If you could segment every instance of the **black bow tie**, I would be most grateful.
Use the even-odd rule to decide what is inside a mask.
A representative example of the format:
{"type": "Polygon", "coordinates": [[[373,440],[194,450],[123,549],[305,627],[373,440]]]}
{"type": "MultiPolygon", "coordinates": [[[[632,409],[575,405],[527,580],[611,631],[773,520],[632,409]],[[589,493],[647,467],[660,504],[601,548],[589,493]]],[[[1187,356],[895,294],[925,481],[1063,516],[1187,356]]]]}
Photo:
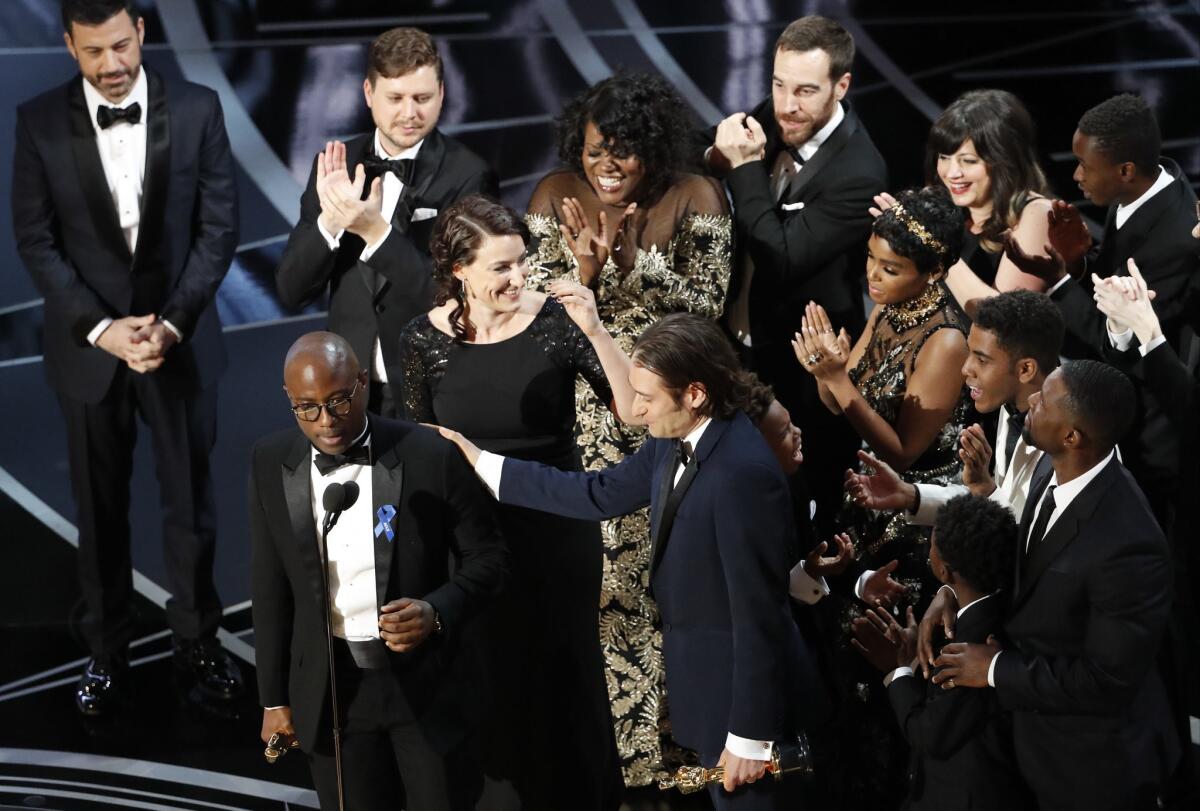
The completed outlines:
{"type": "Polygon", "coordinates": [[[140,123],[141,117],[141,108],[139,103],[135,102],[124,108],[101,106],[97,109],[97,121],[101,129],[107,129],[115,123],[123,121],[132,125],[140,123]]]}
{"type": "Polygon", "coordinates": [[[365,437],[362,441],[347,449],[344,453],[331,455],[318,451],[313,460],[314,465],[323,477],[346,465],[371,465],[370,450],[365,437]]]}
{"type": "Polygon", "coordinates": [[[366,154],[362,160],[367,176],[368,182],[389,172],[393,174],[405,185],[411,184],[413,171],[414,159],[399,159],[389,160],[380,158],[372,154],[366,154]]]}

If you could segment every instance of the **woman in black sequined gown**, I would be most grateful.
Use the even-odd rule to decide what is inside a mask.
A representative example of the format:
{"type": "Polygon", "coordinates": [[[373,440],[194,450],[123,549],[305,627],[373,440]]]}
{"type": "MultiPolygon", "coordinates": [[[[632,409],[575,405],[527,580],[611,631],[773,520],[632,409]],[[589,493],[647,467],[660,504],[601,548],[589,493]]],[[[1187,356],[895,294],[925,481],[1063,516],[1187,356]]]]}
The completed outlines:
{"type": "MultiPolygon", "coordinates": [[[[605,331],[595,346],[571,317],[599,326],[590,292],[573,282],[556,283],[550,296],[526,290],[528,230],[516,213],[477,195],[463,200],[441,214],[431,245],[439,291],[435,310],[410,322],[402,334],[404,406],[408,419],[454,428],[488,451],[572,470],[582,469],[574,439],[576,378],[583,377],[603,402],[632,403],[627,381],[628,361],[605,331]]],[[[511,553],[510,583],[487,617],[473,631],[471,644],[480,652],[488,688],[483,700],[481,749],[487,781],[479,808],[512,809],[584,808],[615,809],[622,787],[615,750],[596,621],[602,556],[598,524],[502,505],[497,509],[511,553]]]]}
{"type": "MultiPolygon", "coordinates": [[[[868,293],[876,305],[853,349],[844,330],[836,336],[822,308],[810,302],[794,347],[802,367],[817,378],[822,399],[834,413],[843,413],[863,438],[863,448],[892,466],[906,481],[945,484],[961,475],[957,436],[966,423],[969,402],[960,370],[967,356],[967,320],[944,284],[946,269],[960,257],[963,217],[941,189],[929,188],[898,195],[897,203],[876,218],[868,245],[867,275],[868,293]]],[[[851,595],[861,593],[853,581],[817,606],[833,645],[840,694],[837,767],[850,770],[830,787],[839,807],[891,808],[905,795],[907,756],[876,672],[864,663],[851,645],[851,623],[866,607],[851,595]]],[[[919,615],[938,587],[928,568],[928,529],[909,525],[902,513],[868,511],[847,498],[837,519],[854,543],[859,574],[897,561],[893,577],[907,588],[898,610],[914,604],[919,615]]]]}

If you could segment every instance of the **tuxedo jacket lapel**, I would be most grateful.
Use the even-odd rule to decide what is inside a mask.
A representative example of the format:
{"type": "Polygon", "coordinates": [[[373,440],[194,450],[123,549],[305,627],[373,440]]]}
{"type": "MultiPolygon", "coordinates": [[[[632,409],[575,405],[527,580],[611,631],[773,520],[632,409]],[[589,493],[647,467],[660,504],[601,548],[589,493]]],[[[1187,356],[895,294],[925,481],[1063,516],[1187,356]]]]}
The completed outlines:
{"type": "Polygon", "coordinates": [[[660,472],[659,484],[656,494],[651,503],[651,570],[652,572],[661,554],[663,544],[660,540],[660,529],[666,505],[671,493],[673,476],[675,468],[675,454],[673,446],[668,444],[668,451],[664,455],[664,460],[659,466],[660,472]]]}
{"type": "MultiPolygon", "coordinates": [[[[693,462],[685,466],[677,484],[670,490],[662,509],[652,545],[652,553],[650,570],[652,575],[660,561],[665,549],[679,505],[699,470],[699,460],[693,460],[693,462]]],[[[673,479],[671,467],[668,467],[664,478],[667,484],[673,479]]]]}
{"type": "Polygon", "coordinates": [[[302,436],[297,438],[281,468],[285,496],[297,553],[307,575],[313,595],[319,600],[323,596],[323,579],[321,569],[321,539],[313,517],[312,500],[312,485],[310,472],[311,460],[311,444],[302,436]]]}
{"type": "Polygon", "coordinates": [[[396,511],[390,522],[394,535],[390,541],[386,530],[374,535],[374,554],[378,605],[386,603],[390,575],[396,547],[406,540],[399,535],[399,524],[403,476],[403,465],[390,438],[379,435],[383,432],[373,429],[372,446],[374,461],[372,468],[372,528],[380,524],[380,509],[389,505],[396,511]]]}
{"type": "Polygon", "coordinates": [[[72,81],[68,90],[71,144],[79,186],[87,202],[88,209],[98,236],[108,249],[121,258],[130,261],[132,257],[120,226],[116,208],[111,196],[96,142],[96,135],[80,81],[72,81]]]}
{"type": "Polygon", "coordinates": [[[165,86],[161,78],[148,68],[143,67],[147,77],[148,107],[146,122],[146,152],[142,203],[134,261],[136,266],[141,264],[142,257],[152,253],[160,236],[166,204],[168,180],[170,169],[170,121],[165,86]]]}
{"type": "Polygon", "coordinates": [[[817,150],[810,160],[806,162],[800,172],[792,178],[788,188],[782,196],[781,200],[793,201],[823,168],[832,162],[849,141],[851,136],[858,127],[857,117],[846,106],[844,119],[831,135],[817,150]]]}

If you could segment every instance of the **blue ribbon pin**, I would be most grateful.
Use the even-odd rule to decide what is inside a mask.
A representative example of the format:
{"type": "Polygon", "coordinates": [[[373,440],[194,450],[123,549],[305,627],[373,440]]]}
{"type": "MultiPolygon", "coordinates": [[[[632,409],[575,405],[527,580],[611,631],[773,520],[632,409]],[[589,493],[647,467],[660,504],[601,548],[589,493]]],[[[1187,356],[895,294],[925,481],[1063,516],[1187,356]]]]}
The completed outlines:
{"type": "Polygon", "coordinates": [[[379,521],[374,528],[374,534],[377,538],[382,533],[386,533],[386,540],[391,543],[394,538],[394,531],[390,523],[396,515],[396,509],[391,505],[384,505],[377,510],[377,517],[379,521]]]}

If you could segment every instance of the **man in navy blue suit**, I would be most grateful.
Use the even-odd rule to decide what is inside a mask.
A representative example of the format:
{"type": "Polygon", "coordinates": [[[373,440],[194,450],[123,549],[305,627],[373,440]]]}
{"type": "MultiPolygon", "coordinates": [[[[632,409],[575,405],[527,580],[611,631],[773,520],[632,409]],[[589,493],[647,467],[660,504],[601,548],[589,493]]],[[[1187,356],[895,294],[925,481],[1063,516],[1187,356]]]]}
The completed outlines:
{"type": "Polygon", "coordinates": [[[703,766],[725,766],[724,792],[711,788],[717,808],[772,809],[783,806],[782,785],[764,777],[774,743],[809,725],[820,697],[808,655],[788,610],[788,551],[796,539],[787,482],[773,453],[742,410],[751,388],[729,342],[714,323],[689,313],[668,316],[646,330],[635,345],[629,377],[635,398],[632,412],[652,435],[638,452],[611,469],[595,472],[569,472],[483,452],[455,432],[442,429],[460,448],[499,501],[589,520],[604,520],[651,505],[651,587],[661,614],[672,730],[677,742],[698,752],[703,766]]]}

